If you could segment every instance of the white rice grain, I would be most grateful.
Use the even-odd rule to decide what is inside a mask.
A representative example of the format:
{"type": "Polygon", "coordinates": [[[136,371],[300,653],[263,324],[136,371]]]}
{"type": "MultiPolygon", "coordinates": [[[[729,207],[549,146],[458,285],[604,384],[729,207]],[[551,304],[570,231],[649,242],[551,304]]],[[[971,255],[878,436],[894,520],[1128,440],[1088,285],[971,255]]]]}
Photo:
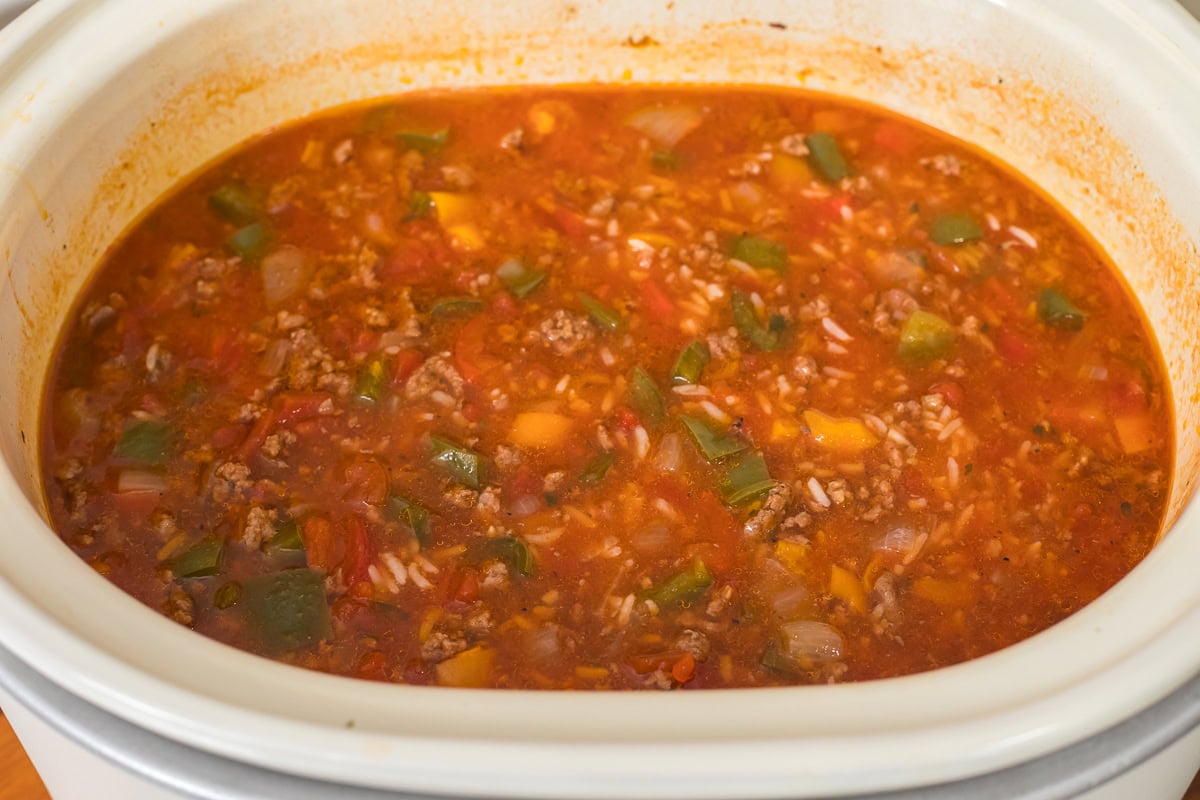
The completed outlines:
{"type": "Polygon", "coordinates": [[[707,386],[699,384],[683,384],[685,385],[673,386],[672,391],[677,394],[686,397],[704,397],[711,396],[711,391],[707,386]]]}
{"type": "Polygon", "coordinates": [[[432,588],[433,584],[421,573],[416,564],[409,564],[408,569],[408,576],[417,587],[423,590],[428,590],[432,588]]]}
{"type": "Polygon", "coordinates": [[[700,404],[704,411],[712,418],[716,421],[727,424],[732,422],[732,418],[712,402],[708,400],[704,400],[700,404]]]}
{"type": "Polygon", "coordinates": [[[1035,237],[1023,228],[1014,225],[1009,227],[1008,231],[1012,236],[1031,249],[1038,250],[1038,243],[1035,237]]]}
{"type": "Polygon", "coordinates": [[[382,560],[397,583],[401,586],[405,585],[408,581],[408,576],[405,567],[393,553],[386,552],[382,554],[382,560]]]}
{"type": "Polygon", "coordinates": [[[640,424],[634,430],[634,436],[635,450],[638,460],[642,460],[648,455],[650,444],[647,432],[640,424]]]}
{"type": "Polygon", "coordinates": [[[814,477],[810,477],[807,483],[807,487],[814,501],[820,506],[824,508],[830,507],[831,501],[819,481],[814,477]]]}
{"type": "Polygon", "coordinates": [[[948,423],[945,426],[938,435],[938,441],[945,441],[963,426],[963,421],[961,417],[956,417],[948,423]]]}
{"type": "Polygon", "coordinates": [[[822,326],[824,330],[836,339],[843,342],[851,341],[854,338],[849,334],[837,323],[830,317],[823,317],[821,321],[822,326]]]}

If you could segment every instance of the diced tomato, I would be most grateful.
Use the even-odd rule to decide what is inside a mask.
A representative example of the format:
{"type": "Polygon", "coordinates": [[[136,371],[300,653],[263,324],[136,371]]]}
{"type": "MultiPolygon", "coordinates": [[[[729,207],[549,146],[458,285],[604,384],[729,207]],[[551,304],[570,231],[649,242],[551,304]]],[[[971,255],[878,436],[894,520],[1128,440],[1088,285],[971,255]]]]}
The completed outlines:
{"type": "Polygon", "coordinates": [[[369,581],[368,570],[373,559],[372,547],[366,524],[362,519],[356,516],[351,516],[344,519],[341,524],[345,550],[342,565],[342,572],[346,583],[351,585],[361,581],[369,581]]]}
{"type": "Polygon", "coordinates": [[[492,310],[495,315],[504,319],[515,319],[519,314],[519,308],[515,300],[509,292],[498,292],[494,297],[492,304],[492,310]]]}
{"type": "Polygon", "coordinates": [[[552,226],[571,239],[582,239],[588,235],[589,229],[584,216],[559,204],[549,215],[552,226]]]}
{"type": "Polygon", "coordinates": [[[515,497],[541,493],[543,489],[543,478],[531,467],[521,463],[517,468],[510,482],[509,489],[510,494],[515,497]]]}
{"type": "Polygon", "coordinates": [[[654,279],[645,279],[639,285],[640,298],[643,310],[649,318],[666,323],[673,317],[675,309],[674,304],[670,298],[654,279]]]}
{"type": "Polygon", "coordinates": [[[715,576],[724,576],[733,568],[736,558],[740,537],[737,523],[733,515],[712,491],[704,491],[693,497],[695,520],[699,526],[698,541],[687,546],[684,551],[691,558],[700,558],[715,576]]]}
{"type": "Polygon", "coordinates": [[[269,408],[262,413],[248,432],[239,449],[243,460],[247,460],[258,453],[266,439],[277,424],[278,414],[274,408],[269,408]]]}
{"type": "Polygon", "coordinates": [[[923,497],[927,495],[929,491],[929,484],[924,474],[918,469],[910,467],[905,469],[901,477],[901,484],[904,490],[910,497],[915,498],[923,497]]]}
{"type": "Polygon", "coordinates": [[[162,493],[155,491],[139,491],[135,492],[123,492],[112,494],[113,507],[126,521],[140,521],[145,520],[159,503],[162,497],[162,493]]]}
{"type": "MultiPolygon", "coordinates": [[[[434,268],[448,269],[452,267],[455,257],[453,250],[439,238],[414,235],[401,238],[385,260],[380,270],[380,277],[390,282],[410,284],[427,280],[441,270],[434,268]]],[[[441,230],[435,223],[415,223],[412,232],[416,235],[418,227],[434,230],[441,230]]]]}
{"type": "Polygon", "coordinates": [[[865,295],[870,291],[871,287],[865,276],[860,270],[840,264],[834,271],[831,277],[834,284],[845,291],[849,295],[857,297],[865,295]]]}
{"type": "Polygon", "coordinates": [[[273,402],[273,407],[280,425],[285,427],[292,426],[299,422],[317,417],[320,413],[321,406],[331,399],[329,395],[322,393],[286,393],[277,396],[273,402]]]}
{"type": "Polygon", "coordinates": [[[1011,291],[1007,288],[995,277],[987,277],[980,286],[979,290],[980,298],[983,304],[990,308],[1002,317],[1011,316],[1018,312],[1018,304],[1011,291]]]}
{"type": "Polygon", "coordinates": [[[223,376],[228,376],[239,372],[247,357],[247,350],[235,331],[217,331],[211,340],[209,361],[211,369],[214,373],[223,376]]]}
{"type": "Polygon", "coordinates": [[[1038,504],[1044,501],[1046,497],[1048,489],[1047,482],[1039,478],[1028,474],[1022,478],[1020,489],[1020,493],[1023,500],[1028,503],[1034,505],[1038,504]]]}
{"type": "Polygon", "coordinates": [[[387,667],[388,659],[384,653],[377,651],[371,651],[364,654],[360,660],[355,675],[359,678],[380,681],[388,681],[387,667]]]}
{"type": "Polygon", "coordinates": [[[211,443],[215,449],[222,450],[232,446],[243,440],[247,431],[245,425],[238,423],[223,426],[214,430],[211,436],[211,443]]]}
{"type": "Polygon", "coordinates": [[[962,408],[964,400],[964,391],[961,385],[956,382],[950,381],[943,381],[932,384],[927,391],[928,394],[941,394],[946,405],[957,410],[962,408]]]}
{"type": "Polygon", "coordinates": [[[685,655],[680,651],[672,651],[630,656],[628,662],[633,669],[640,674],[647,674],[660,669],[666,670],[671,668],[685,655]]]}
{"type": "Polygon", "coordinates": [[[424,355],[418,350],[409,348],[401,350],[393,358],[394,371],[392,383],[394,387],[402,386],[424,360],[424,355]]]}
{"type": "Polygon", "coordinates": [[[841,191],[819,201],[815,210],[817,216],[827,223],[835,223],[844,221],[845,210],[852,207],[852,196],[841,191]]]}
{"type": "Polygon", "coordinates": [[[470,604],[479,599],[480,584],[477,571],[470,568],[460,568],[451,574],[446,585],[446,603],[457,603],[470,604]]]}
{"type": "Polygon", "coordinates": [[[613,420],[617,427],[627,432],[631,431],[638,426],[638,420],[636,413],[626,406],[617,407],[613,412],[613,420]]]}
{"type": "Polygon", "coordinates": [[[334,543],[330,521],[322,517],[311,516],[304,520],[301,532],[308,566],[329,573],[335,565],[334,543]]]}
{"type": "Polygon", "coordinates": [[[464,417],[471,422],[476,422],[483,418],[484,410],[477,402],[467,401],[463,404],[462,412],[464,417]]]}
{"type": "Polygon", "coordinates": [[[902,156],[909,155],[915,143],[912,130],[908,127],[894,122],[883,122],[877,127],[873,138],[876,145],[890,153],[902,156]]]}
{"type": "Polygon", "coordinates": [[[694,656],[686,651],[674,664],[671,669],[671,675],[676,682],[681,684],[686,683],[691,680],[694,674],[696,664],[694,656]]]}
{"type": "Polygon", "coordinates": [[[360,330],[355,337],[351,345],[352,352],[361,354],[372,352],[378,345],[380,334],[372,331],[360,330]]]}
{"type": "Polygon", "coordinates": [[[359,456],[346,465],[343,475],[345,487],[343,499],[352,503],[364,503],[377,506],[385,501],[388,489],[388,477],[385,467],[374,459],[364,456],[359,456]]]}
{"type": "Polygon", "coordinates": [[[1143,412],[1148,406],[1148,399],[1146,391],[1141,382],[1132,380],[1115,382],[1109,389],[1108,397],[1110,407],[1116,416],[1143,412]]]}
{"type": "Polygon", "coordinates": [[[1032,348],[1024,338],[1006,328],[999,328],[994,331],[993,337],[997,350],[1006,361],[1014,366],[1026,366],[1032,361],[1033,355],[1032,348]]]}
{"type": "Polygon", "coordinates": [[[468,321],[462,328],[456,341],[454,353],[456,366],[465,380],[470,383],[475,383],[485,374],[500,367],[502,363],[499,359],[487,354],[486,349],[487,338],[491,332],[488,316],[478,315],[468,321]]]}

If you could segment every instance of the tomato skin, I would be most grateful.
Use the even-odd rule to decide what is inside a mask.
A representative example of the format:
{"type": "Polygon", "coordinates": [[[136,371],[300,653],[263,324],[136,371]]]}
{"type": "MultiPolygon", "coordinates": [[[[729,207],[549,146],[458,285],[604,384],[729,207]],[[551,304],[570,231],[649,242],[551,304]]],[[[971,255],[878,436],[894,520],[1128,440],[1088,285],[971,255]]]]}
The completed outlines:
{"type": "Polygon", "coordinates": [[[386,500],[388,488],[388,477],[385,467],[374,459],[364,456],[357,456],[344,468],[343,475],[345,487],[343,499],[349,502],[380,506],[386,500]]]}
{"type": "Polygon", "coordinates": [[[1013,366],[1021,367],[1028,366],[1033,360],[1033,349],[1024,338],[1006,328],[998,328],[993,335],[997,350],[1006,361],[1013,366]]]}
{"type": "Polygon", "coordinates": [[[355,515],[342,520],[343,537],[345,546],[345,553],[342,563],[343,577],[348,585],[369,581],[368,570],[373,559],[372,549],[368,530],[364,521],[355,515]]]}
{"type": "Polygon", "coordinates": [[[491,331],[489,318],[485,315],[477,315],[469,320],[461,329],[455,343],[454,354],[455,363],[459,372],[468,383],[477,383],[484,374],[500,367],[502,363],[499,359],[487,354],[486,341],[491,331]]]}
{"type": "Polygon", "coordinates": [[[336,566],[331,522],[323,517],[313,516],[305,519],[302,526],[301,533],[308,565],[313,568],[329,573],[336,566]]]}
{"type": "Polygon", "coordinates": [[[672,300],[654,279],[645,279],[639,285],[639,290],[642,307],[650,318],[666,324],[675,314],[675,306],[672,300]]]}
{"type": "Polygon", "coordinates": [[[419,350],[408,348],[399,351],[393,358],[393,387],[402,387],[424,360],[424,356],[419,350]]]}
{"type": "Polygon", "coordinates": [[[950,381],[941,381],[930,386],[926,393],[933,394],[941,394],[946,405],[957,410],[961,410],[964,402],[964,391],[962,386],[956,382],[950,381]]]}

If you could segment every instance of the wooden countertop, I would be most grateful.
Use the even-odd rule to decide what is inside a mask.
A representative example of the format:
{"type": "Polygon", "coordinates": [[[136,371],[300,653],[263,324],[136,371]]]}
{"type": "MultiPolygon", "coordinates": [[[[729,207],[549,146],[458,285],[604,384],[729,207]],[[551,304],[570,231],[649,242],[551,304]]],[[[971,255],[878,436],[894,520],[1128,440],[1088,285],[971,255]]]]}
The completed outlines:
{"type": "MultiPolygon", "coordinates": [[[[0,712],[0,800],[51,800],[49,796],[2,712],[0,712]]],[[[1199,774],[1183,800],[1200,800],[1200,776],[1199,774]]]]}
{"type": "Polygon", "coordinates": [[[50,800],[49,796],[2,712],[0,712],[0,800],[50,800]]]}

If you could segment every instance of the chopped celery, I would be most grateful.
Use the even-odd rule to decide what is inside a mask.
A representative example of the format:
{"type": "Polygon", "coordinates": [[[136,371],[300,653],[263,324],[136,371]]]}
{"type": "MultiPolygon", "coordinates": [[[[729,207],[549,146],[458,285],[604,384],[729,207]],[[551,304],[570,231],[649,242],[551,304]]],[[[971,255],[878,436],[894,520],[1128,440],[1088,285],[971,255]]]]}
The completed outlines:
{"type": "Polygon", "coordinates": [[[979,240],[983,237],[983,231],[973,218],[965,214],[946,214],[935,219],[931,225],[930,232],[932,239],[939,245],[957,245],[979,240]]]}
{"type": "Polygon", "coordinates": [[[213,600],[213,605],[218,609],[224,610],[233,606],[239,602],[241,594],[241,585],[235,581],[223,585],[214,593],[213,600]]]}
{"type": "Polygon", "coordinates": [[[523,541],[512,536],[500,536],[487,538],[477,538],[468,543],[464,558],[470,563],[479,563],[492,559],[499,559],[525,577],[532,575],[536,569],[536,564],[531,551],[523,541]]]}
{"type": "Polygon", "coordinates": [[[257,262],[270,251],[273,239],[270,229],[264,223],[256,222],[239,229],[229,236],[226,242],[227,247],[231,252],[247,262],[257,262]]]}
{"type": "Polygon", "coordinates": [[[482,455],[462,447],[444,438],[435,435],[430,437],[432,452],[431,460],[456,480],[469,488],[478,490],[481,485],[480,475],[482,463],[482,455]]]}
{"type": "Polygon", "coordinates": [[[730,250],[730,256],[757,269],[766,269],[782,273],[788,267],[788,255],[786,249],[781,245],[768,239],[747,234],[743,234],[734,240],[730,250]]]}
{"type": "Polygon", "coordinates": [[[354,391],[355,399],[367,403],[377,403],[383,400],[385,395],[387,382],[385,378],[386,366],[384,358],[380,355],[367,360],[361,367],[357,376],[354,391]]]}
{"type": "Polygon", "coordinates": [[[430,516],[427,509],[399,495],[393,495],[387,500],[386,509],[390,516],[409,527],[412,531],[422,549],[428,548],[432,543],[430,516]]]}
{"type": "Polygon", "coordinates": [[[612,451],[604,451],[591,459],[585,467],[580,478],[580,482],[585,485],[594,485],[600,482],[614,463],[615,457],[612,451]]]}
{"type": "Polygon", "coordinates": [[[805,142],[809,149],[809,162],[825,178],[831,182],[837,182],[849,176],[849,169],[834,137],[826,132],[815,132],[805,137],[805,142]]]}
{"type": "Polygon", "coordinates": [[[631,405],[646,425],[656,427],[664,421],[666,414],[665,404],[662,396],[655,382],[644,369],[639,366],[632,370],[630,378],[629,397],[631,405]]]}
{"type": "Polygon", "coordinates": [[[134,424],[125,430],[114,447],[113,456],[117,458],[149,465],[163,465],[170,459],[175,439],[174,428],[162,420],[144,420],[134,424]]]}
{"type": "Polygon", "coordinates": [[[519,299],[523,299],[537,288],[548,277],[546,272],[531,269],[518,259],[509,259],[496,270],[497,277],[510,293],[519,299]]]}
{"type": "Polygon", "coordinates": [[[919,309],[909,317],[901,331],[898,353],[902,359],[915,362],[928,362],[946,356],[954,344],[956,335],[950,324],[937,315],[919,309]]]}
{"type": "Polygon", "coordinates": [[[483,301],[478,298],[469,296],[452,296],[436,299],[430,308],[430,316],[446,316],[465,313],[470,313],[480,310],[483,306],[483,301]]]}
{"type": "Polygon", "coordinates": [[[332,631],[323,573],[308,569],[292,569],[253,578],[245,582],[242,588],[241,606],[250,624],[266,650],[276,653],[294,650],[311,645],[331,635],[332,631]]]}
{"type": "Polygon", "coordinates": [[[686,415],[681,415],[680,419],[708,461],[717,461],[747,449],[748,444],[738,436],[730,434],[721,434],[716,432],[705,422],[698,418],[686,415]]]}
{"type": "Polygon", "coordinates": [[[734,324],[739,333],[753,345],[762,351],[772,351],[778,348],[780,343],[780,331],[775,329],[774,320],[771,328],[764,324],[759,317],[755,308],[749,297],[743,292],[739,290],[733,290],[731,300],[734,324]]]}
{"type": "Polygon", "coordinates": [[[238,180],[218,187],[207,199],[208,208],[223,220],[238,225],[247,225],[257,220],[261,213],[258,201],[245,184],[238,180]]]}
{"type": "Polygon", "coordinates": [[[688,604],[701,598],[712,584],[713,578],[704,562],[697,558],[689,568],[669,578],[665,581],[645,591],[641,597],[652,602],[664,609],[674,606],[688,604]]]}
{"type": "Polygon", "coordinates": [[[602,327],[611,330],[617,330],[621,324],[621,318],[617,312],[593,296],[581,291],[578,295],[580,301],[591,318],[602,327]]]}
{"type": "Polygon", "coordinates": [[[1045,288],[1039,295],[1037,301],[1037,312],[1042,322],[1048,325],[1065,330],[1075,331],[1081,329],[1087,318],[1087,314],[1074,305],[1069,299],[1058,290],[1053,288],[1045,288]]]}
{"type": "Polygon", "coordinates": [[[719,487],[723,498],[728,506],[740,506],[748,503],[774,488],[776,481],[771,478],[763,455],[757,451],[752,451],[730,461],[729,465],[720,478],[719,487]]]}
{"type": "Polygon", "coordinates": [[[430,133],[411,131],[404,131],[397,134],[397,138],[406,146],[411,149],[427,155],[442,150],[449,142],[449,128],[443,128],[437,131],[430,133]]]}
{"type": "Polygon", "coordinates": [[[215,536],[208,536],[193,544],[190,548],[175,559],[172,564],[172,570],[178,578],[189,578],[206,577],[218,574],[221,568],[223,552],[223,541],[215,536]]]}
{"type": "Polygon", "coordinates": [[[682,384],[697,384],[711,357],[709,349],[705,342],[698,340],[692,340],[683,350],[678,357],[672,370],[672,382],[677,385],[682,384]]]}

